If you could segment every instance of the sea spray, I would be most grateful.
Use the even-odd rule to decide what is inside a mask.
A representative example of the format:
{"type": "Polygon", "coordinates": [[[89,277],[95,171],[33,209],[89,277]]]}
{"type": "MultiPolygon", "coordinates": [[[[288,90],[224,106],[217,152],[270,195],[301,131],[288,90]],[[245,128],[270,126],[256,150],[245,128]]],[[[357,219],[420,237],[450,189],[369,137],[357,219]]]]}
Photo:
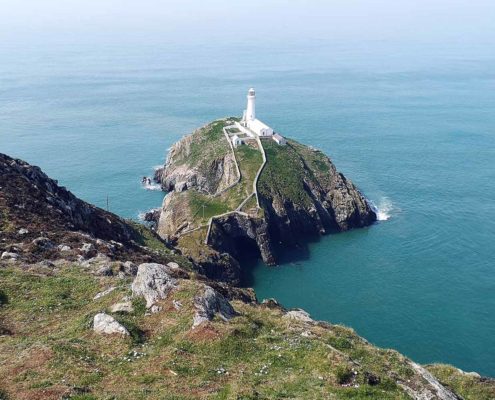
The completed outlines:
{"type": "Polygon", "coordinates": [[[394,208],[392,202],[389,198],[385,197],[382,197],[379,201],[378,205],[372,203],[373,208],[377,215],[377,220],[380,221],[387,221],[391,216],[394,208]]]}

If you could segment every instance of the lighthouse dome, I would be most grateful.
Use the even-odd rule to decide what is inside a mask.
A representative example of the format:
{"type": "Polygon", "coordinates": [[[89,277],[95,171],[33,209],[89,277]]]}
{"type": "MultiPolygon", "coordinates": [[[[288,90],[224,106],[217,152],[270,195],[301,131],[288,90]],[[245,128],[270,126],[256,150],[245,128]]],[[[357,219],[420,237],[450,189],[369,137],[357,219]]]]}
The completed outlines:
{"type": "Polygon", "coordinates": [[[248,95],[253,96],[255,95],[255,91],[254,88],[250,88],[248,91],[248,95]]]}

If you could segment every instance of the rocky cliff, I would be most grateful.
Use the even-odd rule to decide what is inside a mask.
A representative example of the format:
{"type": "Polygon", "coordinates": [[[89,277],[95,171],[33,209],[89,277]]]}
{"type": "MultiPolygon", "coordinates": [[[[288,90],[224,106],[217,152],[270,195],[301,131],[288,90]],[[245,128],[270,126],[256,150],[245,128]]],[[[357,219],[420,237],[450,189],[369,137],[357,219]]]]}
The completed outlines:
{"type": "Polygon", "coordinates": [[[236,169],[235,161],[228,142],[223,140],[224,136],[222,129],[224,122],[217,122],[201,128],[177,142],[170,148],[165,167],[156,170],[154,178],[166,192],[175,191],[179,192],[189,189],[195,189],[213,195],[221,192],[238,181],[239,175],[236,169]]]}
{"type": "MultiPolygon", "coordinates": [[[[165,166],[156,175],[165,190],[172,191],[165,197],[156,231],[164,238],[173,240],[181,237],[193,230],[209,224],[208,233],[204,232],[204,243],[219,254],[226,253],[238,261],[246,249],[257,254],[268,264],[277,264],[278,253],[287,247],[305,246],[308,238],[371,225],[376,219],[376,215],[368,201],[352,182],[339,172],[328,157],[321,152],[291,140],[284,146],[279,146],[269,138],[261,140],[267,159],[256,184],[261,209],[254,206],[255,212],[230,212],[237,209],[228,205],[229,201],[239,194],[235,190],[237,180],[251,189],[253,183],[243,175],[239,178],[232,173],[235,167],[225,168],[234,158],[225,137],[219,133],[221,127],[230,124],[229,120],[220,120],[208,125],[177,142],[171,149],[165,166]],[[210,208],[211,222],[198,218],[207,202],[217,203],[210,208]],[[198,201],[197,192],[207,193],[198,201]],[[231,191],[226,191],[225,187],[232,187],[231,191]],[[217,196],[220,188],[223,196],[217,196]]],[[[211,251],[205,251],[198,258],[190,254],[200,265],[206,263],[211,264],[211,251]]],[[[201,246],[200,241],[178,241],[178,245],[183,251],[191,253],[187,246],[201,246]]],[[[241,171],[251,162],[248,157],[239,162],[241,171]]],[[[226,276],[235,276],[233,282],[237,282],[239,277],[232,270],[226,276]]],[[[247,145],[235,149],[236,154],[247,145]]],[[[260,155],[262,149],[256,148],[260,155]]]]}

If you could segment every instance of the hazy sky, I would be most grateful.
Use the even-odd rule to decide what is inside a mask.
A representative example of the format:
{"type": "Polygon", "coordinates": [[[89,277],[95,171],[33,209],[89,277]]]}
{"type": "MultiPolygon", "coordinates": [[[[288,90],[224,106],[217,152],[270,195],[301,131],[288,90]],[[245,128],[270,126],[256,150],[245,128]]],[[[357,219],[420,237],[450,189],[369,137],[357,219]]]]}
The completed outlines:
{"type": "Polygon", "coordinates": [[[495,36],[495,0],[277,0],[182,0],[178,1],[162,0],[0,0],[0,39],[4,41],[49,39],[72,40],[154,40],[168,42],[195,41],[199,42],[219,40],[233,42],[245,42],[263,40],[268,37],[275,40],[318,39],[355,39],[378,40],[382,39],[452,41],[493,40],[495,36]]]}

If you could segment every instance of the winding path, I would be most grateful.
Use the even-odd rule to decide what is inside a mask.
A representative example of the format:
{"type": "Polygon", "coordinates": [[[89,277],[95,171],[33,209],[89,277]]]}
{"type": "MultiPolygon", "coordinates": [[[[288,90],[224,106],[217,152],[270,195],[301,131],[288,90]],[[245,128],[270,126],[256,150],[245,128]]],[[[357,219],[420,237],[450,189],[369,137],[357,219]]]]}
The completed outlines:
{"type": "MultiPolygon", "coordinates": [[[[260,205],[257,187],[259,177],[267,161],[265,151],[260,139],[257,135],[255,138],[259,149],[262,155],[262,164],[258,170],[254,180],[253,181],[253,192],[246,197],[235,210],[210,217],[210,218],[207,224],[203,224],[199,226],[181,233],[180,236],[184,236],[207,226],[208,228],[204,243],[208,245],[209,238],[213,221],[216,219],[232,214],[238,214],[246,217],[250,216],[247,213],[240,211],[253,195],[256,196],[257,207],[261,209],[260,205]]],[[[237,180],[226,188],[210,197],[216,197],[238,184],[242,177],[240,169],[233,144],[227,131],[227,129],[236,127],[234,125],[230,125],[222,128],[225,137],[228,142],[232,152],[238,176],[237,180]]]]}

